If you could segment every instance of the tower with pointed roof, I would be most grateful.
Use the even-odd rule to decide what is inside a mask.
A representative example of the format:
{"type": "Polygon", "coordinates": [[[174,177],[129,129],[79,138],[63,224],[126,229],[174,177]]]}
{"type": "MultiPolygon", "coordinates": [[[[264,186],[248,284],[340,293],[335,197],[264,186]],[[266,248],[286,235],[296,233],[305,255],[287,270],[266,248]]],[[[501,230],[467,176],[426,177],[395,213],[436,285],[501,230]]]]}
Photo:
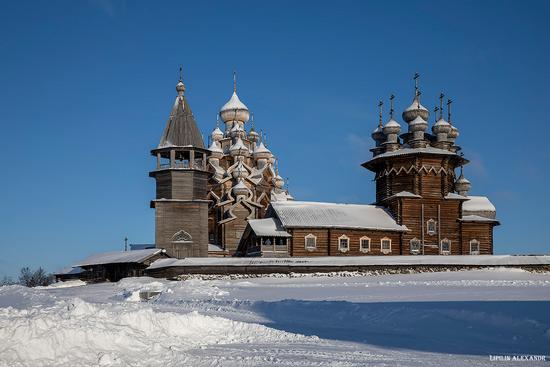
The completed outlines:
{"type": "Polygon", "coordinates": [[[204,143],[191,109],[185,96],[185,86],[182,80],[180,68],[180,79],[176,86],[177,95],[158,146],[150,152],[156,159],[156,168],[148,174],[156,180],[156,198],[151,203],[151,207],[155,209],[155,247],[164,248],[170,256],[178,258],[208,256],[208,236],[207,232],[208,218],[208,207],[207,192],[209,172],[207,167],[209,150],[204,147],[204,143]]]}

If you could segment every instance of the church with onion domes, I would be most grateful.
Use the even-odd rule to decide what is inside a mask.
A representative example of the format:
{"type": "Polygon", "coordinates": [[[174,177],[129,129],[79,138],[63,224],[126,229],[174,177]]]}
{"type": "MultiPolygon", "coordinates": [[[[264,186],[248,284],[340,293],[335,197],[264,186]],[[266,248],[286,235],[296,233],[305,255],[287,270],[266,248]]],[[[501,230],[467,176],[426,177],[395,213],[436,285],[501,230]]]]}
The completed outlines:
{"type": "Polygon", "coordinates": [[[156,196],[150,206],[155,209],[155,246],[166,250],[167,255],[177,258],[214,256],[218,257],[241,256],[279,257],[304,256],[473,255],[493,254],[493,228],[498,224],[495,207],[486,197],[469,195],[471,184],[464,176],[463,168],[468,162],[457,143],[459,130],[451,120],[451,100],[446,101],[448,119],[444,119],[444,95],[440,94],[439,105],[434,111],[434,123],[429,130],[430,113],[421,103],[421,94],[416,73],[413,102],[401,115],[408,130],[404,132],[394,113],[394,95],[390,97],[389,120],[383,124],[383,102],[379,103],[378,124],[371,135],[374,142],[371,158],[361,165],[375,174],[376,196],[373,204],[350,204],[298,201],[291,196],[278,170],[277,158],[270,150],[263,135],[255,130],[253,115],[238,96],[235,74],[231,98],[220,109],[216,125],[205,144],[185,95],[185,86],[181,77],[176,86],[177,95],[158,146],[150,152],[156,159],[156,168],[148,174],[156,180],[156,196]]]}

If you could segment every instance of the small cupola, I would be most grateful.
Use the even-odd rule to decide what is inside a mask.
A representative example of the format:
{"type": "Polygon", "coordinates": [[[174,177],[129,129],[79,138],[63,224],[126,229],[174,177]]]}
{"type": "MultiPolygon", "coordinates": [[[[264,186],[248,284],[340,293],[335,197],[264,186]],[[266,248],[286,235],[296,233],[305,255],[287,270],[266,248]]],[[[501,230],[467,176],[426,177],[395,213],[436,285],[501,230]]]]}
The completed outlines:
{"type": "Polygon", "coordinates": [[[456,180],[455,185],[455,191],[460,195],[464,196],[468,196],[468,193],[471,188],[471,184],[470,181],[465,178],[463,174],[463,170],[461,166],[461,173],[458,179],[456,180]]]}
{"type": "Polygon", "coordinates": [[[403,111],[402,116],[403,120],[408,123],[414,121],[417,117],[421,117],[424,121],[428,121],[429,117],[429,112],[420,102],[420,97],[421,93],[419,87],[419,79],[420,75],[416,72],[414,78],[415,86],[415,95],[412,103],[408,108],[403,111]]]}

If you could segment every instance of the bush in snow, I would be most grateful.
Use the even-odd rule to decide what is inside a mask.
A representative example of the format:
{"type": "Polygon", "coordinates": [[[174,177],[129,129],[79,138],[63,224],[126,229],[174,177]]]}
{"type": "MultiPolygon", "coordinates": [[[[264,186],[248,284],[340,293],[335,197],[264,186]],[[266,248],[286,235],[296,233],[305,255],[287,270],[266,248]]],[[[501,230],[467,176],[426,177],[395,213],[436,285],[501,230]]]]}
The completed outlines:
{"type": "Polygon", "coordinates": [[[19,280],[19,284],[29,287],[44,286],[48,286],[54,282],[54,277],[50,274],[46,274],[43,268],[39,267],[38,269],[33,272],[30,268],[26,267],[21,269],[19,280]]]}
{"type": "Polygon", "coordinates": [[[16,284],[11,277],[5,276],[0,280],[0,286],[8,285],[12,285],[16,284]]]}

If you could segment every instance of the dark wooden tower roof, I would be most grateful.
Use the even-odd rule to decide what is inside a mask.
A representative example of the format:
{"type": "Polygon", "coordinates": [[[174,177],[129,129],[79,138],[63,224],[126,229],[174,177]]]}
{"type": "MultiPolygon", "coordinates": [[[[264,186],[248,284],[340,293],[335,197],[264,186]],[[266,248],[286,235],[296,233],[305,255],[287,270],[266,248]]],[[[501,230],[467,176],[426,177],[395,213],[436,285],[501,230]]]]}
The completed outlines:
{"type": "Polygon", "coordinates": [[[176,88],[179,94],[175,102],[158,146],[159,149],[173,146],[182,147],[187,147],[191,146],[197,148],[204,148],[204,143],[190,107],[183,93],[184,89],[183,84],[180,80],[176,88]]]}

